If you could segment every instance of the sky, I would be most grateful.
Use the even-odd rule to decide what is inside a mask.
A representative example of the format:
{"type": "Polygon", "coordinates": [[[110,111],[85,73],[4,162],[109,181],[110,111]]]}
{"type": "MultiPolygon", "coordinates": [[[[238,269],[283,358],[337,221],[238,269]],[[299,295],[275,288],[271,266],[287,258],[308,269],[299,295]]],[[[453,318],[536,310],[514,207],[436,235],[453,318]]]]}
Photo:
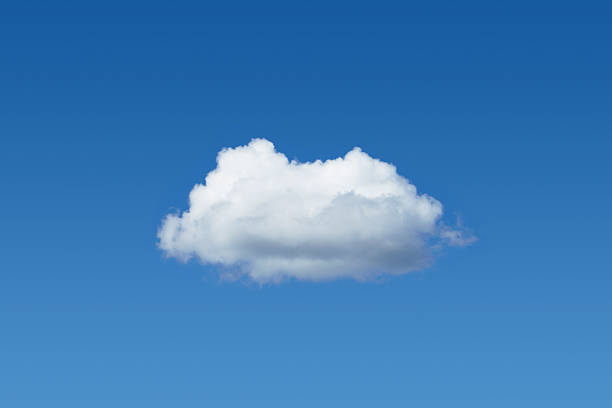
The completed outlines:
{"type": "Polygon", "coordinates": [[[10,407],[198,407],[205,403],[221,407],[351,406],[488,407],[608,407],[612,401],[612,313],[610,247],[612,91],[611,8],[602,2],[435,2],[424,5],[370,2],[289,4],[285,3],[124,2],[24,1],[0,6],[0,249],[0,402],[10,407]],[[349,270],[331,279],[297,279],[295,274],[263,282],[249,276],[255,257],[222,258],[249,264],[241,279],[224,279],[225,265],[175,259],[159,244],[166,216],[190,210],[189,193],[217,168],[216,156],[222,149],[243,146],[258,138],[267,140],[290,161],[304,163],[337,159],[358,146],[367,156],[394,166],[397,176],[439,201],[444,211],[427,232],[435,235],[438,222],[474,235],[469,245],[433,247],[431,263],[405,274],[382,273],[374,279],[356,279],[349,270]]]}

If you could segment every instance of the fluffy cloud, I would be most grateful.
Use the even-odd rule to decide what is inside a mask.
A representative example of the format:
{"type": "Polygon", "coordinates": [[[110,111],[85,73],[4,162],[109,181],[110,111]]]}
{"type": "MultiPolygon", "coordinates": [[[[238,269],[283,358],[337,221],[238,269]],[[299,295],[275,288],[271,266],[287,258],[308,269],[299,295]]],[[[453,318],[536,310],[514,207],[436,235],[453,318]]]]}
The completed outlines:
{"type": "Polygon", "coordinates": [[[462,232],[439,224],[443,211],[441,202],[425,194],[418,194],[416,187],[398,173],[393,165],[373,158],[356,147],[343,157],[331,160],[302,163],[288,160],[284,154],[276,151],[272,143],[264,139],[253,139],[248,145],[222,150],[217,157],[217,168],[206,175],[205,183],[194,186],[189,196],[190,208],[181,214],[170,214],[165,217],[158,232],[159,247],[169,256],[185,260],[195,257],[205,263],[221,265],[225,275],[237,277],[245,275],[258,283],[277,282],[287,278],[316,281],[339,278],[370,279],[386,274],[402,274],[425,267],[431,262],[431,242],[459,245],[468,243],[462,232]]]}

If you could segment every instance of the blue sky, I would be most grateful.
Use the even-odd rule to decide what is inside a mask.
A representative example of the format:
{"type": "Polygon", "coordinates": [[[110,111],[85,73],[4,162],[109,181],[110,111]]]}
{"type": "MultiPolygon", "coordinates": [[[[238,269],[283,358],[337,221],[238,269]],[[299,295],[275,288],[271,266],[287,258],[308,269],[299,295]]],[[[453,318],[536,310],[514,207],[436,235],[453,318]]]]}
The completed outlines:
{"type": "Polygon", "coordinates": [[[610,406],[612,361],[609,233],[612,229],[610,178],[612,66],[610,8],[594,3],[573,5],[568,2],[410,6],[356,3],[199,6],[195,3],[108,2],[85,6],[75,2],[24,2],[3,6],[0,15],[0,174],[2,186],[0,248],[0,401],[11,407],[201,406],[206,400],[216,406],[405,406],[409,402],[422,407],[610,406]],[[355,146],[396,166],[399,173],[443,203],[449,223],[458,215],[479,238],[471,247],[445,249],[429,269],[368,284],[343,279],[325,283],[288,282],[263,286],[220,282],[211,268],[164,258],[155,238],[164,214],[187,207],[187,194],[215,165],[214,157],[222,147],[244,145],[253,137],[265,137],[290,158],[304,161],[339,157],[355,146]]]}

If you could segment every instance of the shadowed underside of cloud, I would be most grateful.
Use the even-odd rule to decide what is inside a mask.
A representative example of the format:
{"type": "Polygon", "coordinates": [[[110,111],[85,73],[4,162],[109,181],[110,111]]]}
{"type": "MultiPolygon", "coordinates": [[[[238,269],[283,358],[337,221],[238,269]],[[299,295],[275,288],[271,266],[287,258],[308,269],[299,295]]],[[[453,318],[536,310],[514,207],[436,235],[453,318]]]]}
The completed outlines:
{"type": "Polygon", "coordinates": [[[303,163],[288,160],[285,155],[276,151],[272,143],[264,139],[253,139],[248,145],[222,150],[217,157],[217,168],[206,175],[205,184],[195,185],[189,196],[190,208],[181,214],[170,214],[165,217],[158,232],[159,247],[169,256],[185,260],[195,257],[205,263],[222,265],[225,277],[247,277],[259,283],[278,282],[286,278],[315,281],[348,278],[367,280],[386,274],[396,275],[427,267],[431,261],[431,244],[465,245],[474,238],[465,238],[462,231],[444,226],[439,223],[443,211],[441,203],[427,195],[417,193],[416,187],[398,174],[394,166],[371,157],[356,147],[343,157],[332,160],[303,163]]]}

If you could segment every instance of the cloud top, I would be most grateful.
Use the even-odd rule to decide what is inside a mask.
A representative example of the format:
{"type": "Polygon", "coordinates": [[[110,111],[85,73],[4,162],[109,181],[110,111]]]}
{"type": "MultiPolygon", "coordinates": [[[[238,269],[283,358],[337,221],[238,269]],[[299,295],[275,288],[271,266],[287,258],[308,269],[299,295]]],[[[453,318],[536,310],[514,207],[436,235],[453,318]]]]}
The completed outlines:
{"type": "Polygon", "coordinates": [[[246,276],[257,283],[279,282],[286,278],[314,281],[348,278],[367,280],[386,274],[401,274],[426,267],[431,261],[430,241],[435,240],[453,245],[467,243],[461,232],[438,224],[443,212],[441,203],[426,194],[417,194],[417,188],[397,173],[395,166],[373,158],[356,147],[343,157],[331,160],[302,163],[288,160],[284,154],[276,151],[272,143],[264,139],[253,139],[248,145],[224,149],[217,155],[217,168],[206,175],[205,184],[196,184],[189,195],[189,209],[180,214],[170,214],[165,217],[158,232],[159,247],[169,256],[185,260],[195,257],[204,263],[221,265],[226,276],[246,276]]]}

